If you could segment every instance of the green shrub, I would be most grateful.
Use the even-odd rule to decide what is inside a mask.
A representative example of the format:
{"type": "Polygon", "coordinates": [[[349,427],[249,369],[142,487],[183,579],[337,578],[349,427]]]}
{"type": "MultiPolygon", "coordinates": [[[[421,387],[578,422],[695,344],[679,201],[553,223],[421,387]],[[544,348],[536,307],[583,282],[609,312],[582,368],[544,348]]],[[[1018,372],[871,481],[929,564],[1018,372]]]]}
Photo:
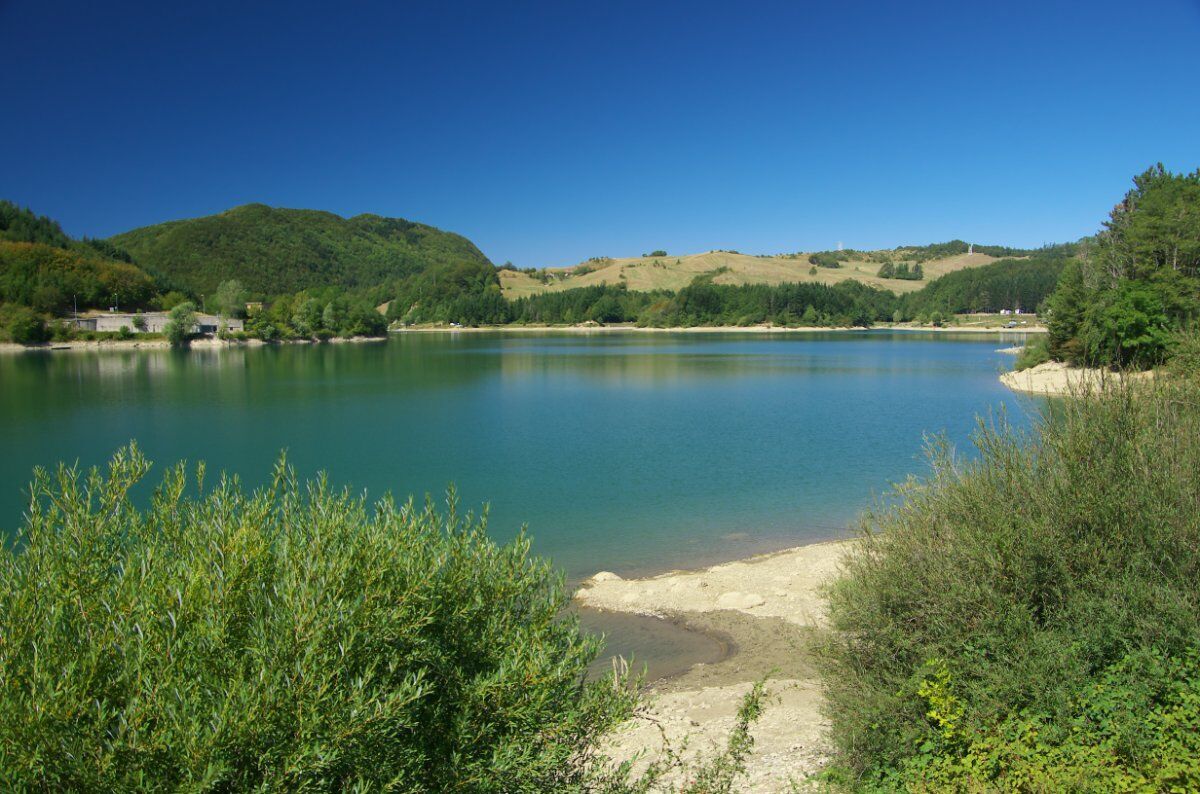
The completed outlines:
{"type": "Polygon", "coordinates": [[[53,323],[49,326],[52,339],[56,341],[69,341],[75,339],[77,335],[77,329],[73,324],[67,321],[61,321],[53,323]]]}
{"type": "Polygon", "coordinates": [[[302,486],[281,462],[269,487],[249,495],[225,476],[210,488],[201,465],[192,480],[182,464],[171,469],[143,510],[129,496],[150,466],[134,446],[115,455],[106,474],[66,468],[35,474],[27,520],[13,546],[0,552],[0,788],[7,790],[130,790],[312,791],[357,790],[505,792],[579,790],[592,771],[595,738],[631,711],[636,697],[623,681],[585,679],[599,644],[562,613],[570,596],[548,564],[530,557],[525,537],[500,547],[486,537],[486,518],[459,515],[452,495],[447,513],[386,500],[371,505],[320,480],[302,486]]]}
{"type": "MultiPolygon", "coordinates": [[[[1060,720],[1049,714],[1018,714],[973,736],[959,736],[943,729],[939,754],[918,754],[887,780],[887,786],[909,790],[991,790],[1096,792],[1200,791],[1200,654],[1194,649],[1175,657],[1151,649],[1134,652],[1108,668],[1078,696],[1060,720]]],[[[932,698],[929,714],[938,714],[932,698]]]]}
{"type": "Polygon", "coordinates": [[[1195,378],[1200,376],[1200,327],[1194,327],[1186,331],[1175,334],[1171,342],[1169,357],[1169,368],[1175,375],[1195,378]]]}
{"type": "Polygon", "coordinates": [[[828,251],[811,254],[807,260],[814,266],[835,269],[841,267],[841,261],[849,259],[849,256],[843,252],[828,251]]]}
{"type": "Polygon", "coordinates": [[[0,304],[0,340],[26,345],[38,344],[46,341],[50,338],[51,333],[42,317],[32,310],[23,306],[12,304],[0,304]]]}
{"type": "Polygon", "coordinates": [[[1017,357],[1014,370],[1020,371],[1034,367],[1050,360],[1050,356],[1046,339],[1040,336],[1031,339],[1024,345],[1017,357]]]}
{"type": "Polygon", "coordinates": [[[190,302],[186,301],[174,306],[168,313],[168,321],[165,325],[164,332],[172,347],[182,347],[186,345],[192,336],[196,323],[196,306],[190,302]]]}
{"type": "Polygon", "coordinates": [[[1072,773],[1094,767],[1097,781],[1120,781],[1171,769],[1195,786],[1195,740],[1182,738],[1196,721],[1196,645],[1200,632],[1200,418],[1200,381],[1164,377],[1148,384],[1115,386],[1050,404],[1032,435],[1019,434],[999,422],[979,429],[977,460],[962,462],[941,445],[934,446],[932,476],[901,488],[902,501],[868,516],[862,546],[830,594],[831,623],[826,678],[839,769],[859,788],[910,786],[917,790],[1071,790],[1072,773]],[[1113,711],[1112,719],[1090,717],[1097,709],[1113,711]],[[1037,778],[1022,778],[1020,769],[1040,769],[1037,778]],[[1135,672],[1156,663],[1167,673],[1135,672]]]}

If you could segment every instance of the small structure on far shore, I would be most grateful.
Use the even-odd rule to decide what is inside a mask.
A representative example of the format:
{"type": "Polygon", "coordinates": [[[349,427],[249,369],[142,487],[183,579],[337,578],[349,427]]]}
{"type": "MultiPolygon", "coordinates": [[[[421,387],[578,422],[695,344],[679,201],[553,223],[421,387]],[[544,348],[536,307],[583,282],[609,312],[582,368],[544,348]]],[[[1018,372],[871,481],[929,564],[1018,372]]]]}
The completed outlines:
{"type": "MultiPolygon", "coordinates": [[[[77,329],[85,331],[108,332],[119,332],[124,328],[133,333],[163,333],[169,319],[168,312],[129,313],[99,312],[72,318],[72,322],[77,329]]],[[[223,329],[232,332],[244,331],[244,321],[239,318],[225,318],[215,315],[196,312],[196,323],[191,333],[214,334],[223,329]]]]}

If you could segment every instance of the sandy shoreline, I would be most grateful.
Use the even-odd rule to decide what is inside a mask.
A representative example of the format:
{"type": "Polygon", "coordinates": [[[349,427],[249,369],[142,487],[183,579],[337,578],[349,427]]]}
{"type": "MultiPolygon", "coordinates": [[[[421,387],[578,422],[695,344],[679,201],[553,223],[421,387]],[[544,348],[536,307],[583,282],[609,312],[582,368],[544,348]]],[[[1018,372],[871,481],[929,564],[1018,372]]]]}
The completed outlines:
{"type": "Polygon", "coordinates": [[[813,632],[826,624],[822,587],[834,577],[854,541],[836,541],[803,546],[691,571],[675,571],[642,579],[625,579],[604,571],[583,582],[575,596],[580,605],[596,609],[656,616],[683,623],[690,628],[729,638],[736,647],[731,655],[718,663],[696,665],[681,675],[653,686],[653,704],[647,717],[619,729],[609,749],[616,758],[628,758],[641,751],[652,754],[661,747],[660,727],[675,744],[687,734],[693,751],[709,752],[728,736],[738,705],[754,680],[770,675],[769,688],[776,697],[755,727],[756,749],[749,763],[747,789],[768,792],[790,790],[790,780],[799,780],[819,769],[828,755],[824,737],[828,726],[821,712],[823,699],[810,652],[813,632]]]}
{"type": "Polygon", "coordinates": [[[1126,379],[1139,380],[1153,377],[1153,372],[1122,373],[1099,369],[1071,367],[1064,363],[1051,361],[1020,371],[1012,371],[1001,374],[1000,379],[1003,384],[1014,391],[1043,396],[1066,396],[1074,391],[1101,388],[1106,384],[1122,381],[1126,379]]]}
{"type": "Polygon", "coordinates": [[[986,334],[1037,334],[1046,332],[1045,326],[1034,326],[1019,328],[972,326],[952,326],[946,327],[899,325],[878,325],[870,327],[787,327],[760,325],[742,326],[642,327],[631,325],[500,325],[471,327],[417,326],[390,330],[394,334],[425,333],[529,333],[550,331],[572,333],[609,333],[618,332],[703,334],[720,333],[761,334],[796,334],[860,332],[883,330],[915,332],[986,334]]]}

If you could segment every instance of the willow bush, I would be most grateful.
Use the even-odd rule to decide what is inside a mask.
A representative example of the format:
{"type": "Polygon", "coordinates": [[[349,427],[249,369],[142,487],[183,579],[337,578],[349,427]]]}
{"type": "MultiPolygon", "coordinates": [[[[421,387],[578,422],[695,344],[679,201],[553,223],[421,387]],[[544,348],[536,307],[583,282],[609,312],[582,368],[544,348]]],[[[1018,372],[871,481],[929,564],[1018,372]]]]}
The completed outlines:
{"type": "Polygon", "coordinates": [[[1200,784],[1200,382],[1192,376],[1163,376],[1150,384],[1116,384],[1052,403],[1030,434],[1016,433],[1001,421],[980,427],[977,457],[967,462],[936,446],[931,477],[906,484],[896,505],[867,517],[867,534],[832,592],[826,682],[838,756],[833,778],[856,789],[1064,791],[1196,790],[1200,784]]]}
{"type": "Polygon", "coordinates": [[[620,677],[589,682],[585,673],[600,644],[562,614],[569,597],[558,573],[529,555],[525,537],[500,547],[485,535],[486,516],[458,515],[452,497],[446,512],[385,500],[372,505],[319,479],[303,486],[281,461],[270,486],[250,494],[224,475],[206,491],[203,465],[191,476],[181,463],[170,470],[143,510],[129,496],[151,465],[133,445],[115,455],[105,472],[64,467],[34,476],[28,517],[11,547],[0,553],[0,788],[7,790],[122,790],[301,791],[350,790],[519,792],[579,789],[594,777],[596,739],[636,708],[636,693],[620,677]]]}

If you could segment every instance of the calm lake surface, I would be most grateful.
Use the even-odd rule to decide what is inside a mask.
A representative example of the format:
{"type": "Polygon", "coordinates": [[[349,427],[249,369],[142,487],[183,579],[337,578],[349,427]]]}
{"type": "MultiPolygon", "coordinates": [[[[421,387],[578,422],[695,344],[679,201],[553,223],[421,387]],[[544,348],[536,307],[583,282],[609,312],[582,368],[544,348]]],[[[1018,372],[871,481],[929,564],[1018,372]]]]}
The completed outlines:
{"type": "Polygon", "coordinates": [[[250,485],[262,484],[282,448],[303,476],[325,469],[333,481],[378,495],[442,494],[453,481],[465,508],[490,503],[490,527],[497,538],[508,538],[527,522],[537,551],[554,559],[573,579],[607,568],[631,576],[847,535],[857,513],[909,474],[924,472],[923,439],[940,432],[964,449],[978,417],[1005,407],[1013,423],[1025,424],[1033,402],[1010,394],[996,379],[1012,358],[995,352],[1015,337],[877,332],[780,335],[599,333],[520,334],[464,333],[395,335],[388,343],[170,351],[62,352],[0,356],[0,528],[11,530],[20,522],[30,470],[62,460],[100,464],[118,447],[135,438],[158,467],[182,458],[237,473],[250,485]]]}

